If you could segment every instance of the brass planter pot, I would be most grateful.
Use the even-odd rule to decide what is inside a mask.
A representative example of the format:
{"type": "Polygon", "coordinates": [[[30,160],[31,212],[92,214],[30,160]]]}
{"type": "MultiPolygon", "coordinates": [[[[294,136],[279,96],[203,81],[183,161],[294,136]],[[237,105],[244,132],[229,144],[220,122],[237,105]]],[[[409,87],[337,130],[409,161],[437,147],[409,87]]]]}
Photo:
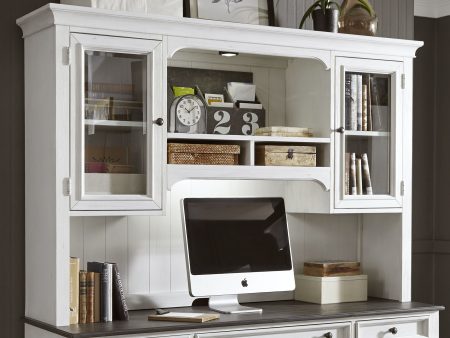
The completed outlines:
{"type": "Polygon", "coordinates": [[[344,0],[341,10],[341,14],[339,20],[339,32],[342,33],[362,35],[375,36],[377,32],[378,24],[378,17],[375,15],[372,17],[368,11],[359,5],[357,0],[344,0]]]}

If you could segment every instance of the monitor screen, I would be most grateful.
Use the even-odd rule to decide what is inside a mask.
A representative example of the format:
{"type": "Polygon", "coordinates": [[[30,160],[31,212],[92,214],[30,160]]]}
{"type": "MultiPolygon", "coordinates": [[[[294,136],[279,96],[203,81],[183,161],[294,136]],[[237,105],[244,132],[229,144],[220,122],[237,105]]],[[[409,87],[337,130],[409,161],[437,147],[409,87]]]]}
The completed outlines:
{"type": "Polygon", "coordinates": [[[190,274],[195,275],[207,275],[258,272],[287,271],[292,269],[288,231],[283,198],[188,198],[183,200],[186,236],[188,247],[190,274]]]}

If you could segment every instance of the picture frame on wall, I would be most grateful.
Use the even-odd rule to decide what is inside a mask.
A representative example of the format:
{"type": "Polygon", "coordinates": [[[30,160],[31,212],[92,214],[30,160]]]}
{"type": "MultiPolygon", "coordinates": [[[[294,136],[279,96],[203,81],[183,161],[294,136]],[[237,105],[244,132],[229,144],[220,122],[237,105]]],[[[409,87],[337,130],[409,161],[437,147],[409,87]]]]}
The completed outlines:
{"type": "Polygon", "coordinates": [[[274,26],[274,7],[273,0],[184,0],[184,16],[187,17],[211,20],[232,22],[250,24],[274,26]]]}

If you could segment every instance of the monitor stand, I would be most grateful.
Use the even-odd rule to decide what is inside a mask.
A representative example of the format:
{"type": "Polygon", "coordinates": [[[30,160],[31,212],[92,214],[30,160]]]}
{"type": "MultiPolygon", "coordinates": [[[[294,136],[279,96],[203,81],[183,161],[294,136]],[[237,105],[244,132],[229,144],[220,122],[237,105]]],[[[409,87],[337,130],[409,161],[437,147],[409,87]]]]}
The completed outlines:
{"type": "Polygon", "coordinates": [[[262,313],[262,309],[258,308],[248,307],[240,305],[238,299],[238,295],[225,295],[223,296],[213,296],[209,298],[209,308],[214,311],[221,313],[228,314],[253,313],[262,313]]]}

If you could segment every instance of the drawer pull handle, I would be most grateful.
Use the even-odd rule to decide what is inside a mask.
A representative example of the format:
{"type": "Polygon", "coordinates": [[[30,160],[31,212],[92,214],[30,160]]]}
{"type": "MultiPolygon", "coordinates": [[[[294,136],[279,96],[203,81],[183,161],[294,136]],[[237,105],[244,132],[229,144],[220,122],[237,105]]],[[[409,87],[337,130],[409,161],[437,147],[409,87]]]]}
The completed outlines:
{"type": "Polygon", "coordinates": [[[398,333],[398,329],[395,327],[391,328],[390,327],[389,331],[391,334],[396,335],[398,333]]]}
{"type": "Polygon", "coordinates": [[[333,334],[330,332],[326,333],[322,336],[325,338],[333,338],[333,334]]]}

